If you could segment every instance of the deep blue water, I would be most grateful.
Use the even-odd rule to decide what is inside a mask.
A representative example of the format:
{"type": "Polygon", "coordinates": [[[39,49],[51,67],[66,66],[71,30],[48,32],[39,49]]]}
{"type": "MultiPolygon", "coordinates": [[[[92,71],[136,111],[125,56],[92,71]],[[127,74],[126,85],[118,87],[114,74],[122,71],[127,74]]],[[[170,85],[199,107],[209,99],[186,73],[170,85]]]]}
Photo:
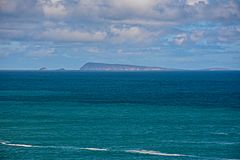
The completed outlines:
{"type": "Polygon", "coordinates": [[[85,160],[147,160],[170,159],[192,160],[199,159],[213,160],[240,159],[240,72],[29,72],[1,71],[0,76],[0,160],[46,160],[50,159],[85,160]]]}

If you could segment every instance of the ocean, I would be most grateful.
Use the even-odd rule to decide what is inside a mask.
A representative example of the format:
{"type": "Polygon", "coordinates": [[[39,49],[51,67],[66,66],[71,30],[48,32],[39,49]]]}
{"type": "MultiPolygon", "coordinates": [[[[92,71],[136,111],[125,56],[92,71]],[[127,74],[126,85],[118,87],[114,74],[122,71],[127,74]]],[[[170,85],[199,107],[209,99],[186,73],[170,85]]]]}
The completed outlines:
{"type": "Polygon", "coordinates": [[[89,72],[67,71],[0,71],[0,160],[7,160],[94,160],[166,160],[170,159],[183,160],[223,160],[240,159],[240,72],[228,71],[162,72],[89,72]]]}

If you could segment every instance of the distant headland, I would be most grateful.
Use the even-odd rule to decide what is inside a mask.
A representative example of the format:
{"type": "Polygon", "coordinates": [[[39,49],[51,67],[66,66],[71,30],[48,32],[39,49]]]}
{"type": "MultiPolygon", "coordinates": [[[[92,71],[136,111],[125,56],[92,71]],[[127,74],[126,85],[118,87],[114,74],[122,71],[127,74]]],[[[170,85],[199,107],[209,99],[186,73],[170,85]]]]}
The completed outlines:
{"type": "Polygon", "coordinates": [[[89,62],[85,64],[79,69],[82,71],[167,71],[176,70],[178,69],[173,69],[160,67],[156,67],[140,66],[135,65],[119,64],[115,64],[99,63],[89,62]]]}
{"type": "Polygon", "coordinates": [[[185,69],[171,68],[152,66],[145,66],[137,65],[121,64],[117,64],[101,63],[91,62],[87,62],[78,70],[70,70],[63,68],[53,69],[49,69],[46,67],[42,67],[39,69],[37,70],[42,71],[82,71],[116,71],[127,72],[134,71],[132,72],[139,71],[239,71],[240,69],[221,68],[219,67],[220,68],[214,67],[216,68],[195,69],[185,69]]]}

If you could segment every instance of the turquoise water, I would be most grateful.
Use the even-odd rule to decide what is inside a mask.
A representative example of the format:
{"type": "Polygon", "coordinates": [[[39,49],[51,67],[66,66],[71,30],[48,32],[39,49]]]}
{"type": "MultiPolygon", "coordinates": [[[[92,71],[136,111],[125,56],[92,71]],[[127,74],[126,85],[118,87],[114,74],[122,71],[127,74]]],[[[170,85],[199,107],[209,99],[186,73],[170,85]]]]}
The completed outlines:
{"type": "Polygon", "coordinates": [[[217,159],[221,160],[234,159],[240,159],[240,72],[131,72],[127,73],[105,72],[13,72],[1,71],[0,76],[0,160],[32,160],[65,159],[70,160],[74,159],[87,160],[141,160],[178,159],[182,160],[199,159],[210,160],[217,159]]]}

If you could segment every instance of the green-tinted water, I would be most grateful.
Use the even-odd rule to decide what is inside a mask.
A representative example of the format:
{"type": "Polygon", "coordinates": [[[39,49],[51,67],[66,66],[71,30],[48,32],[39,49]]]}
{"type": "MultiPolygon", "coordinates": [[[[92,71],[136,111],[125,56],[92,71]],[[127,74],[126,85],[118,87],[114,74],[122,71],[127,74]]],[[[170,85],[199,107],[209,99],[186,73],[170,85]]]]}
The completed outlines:
{"type": "Polygon", "coordinates": [[[240,159],[240,72],[137,72],[123,73],[65,72],[0,72],[0,159],[12,160],[49,159],[87,159],[94,160],[105,159],[114,160],[153,159],[240,159]]]}

